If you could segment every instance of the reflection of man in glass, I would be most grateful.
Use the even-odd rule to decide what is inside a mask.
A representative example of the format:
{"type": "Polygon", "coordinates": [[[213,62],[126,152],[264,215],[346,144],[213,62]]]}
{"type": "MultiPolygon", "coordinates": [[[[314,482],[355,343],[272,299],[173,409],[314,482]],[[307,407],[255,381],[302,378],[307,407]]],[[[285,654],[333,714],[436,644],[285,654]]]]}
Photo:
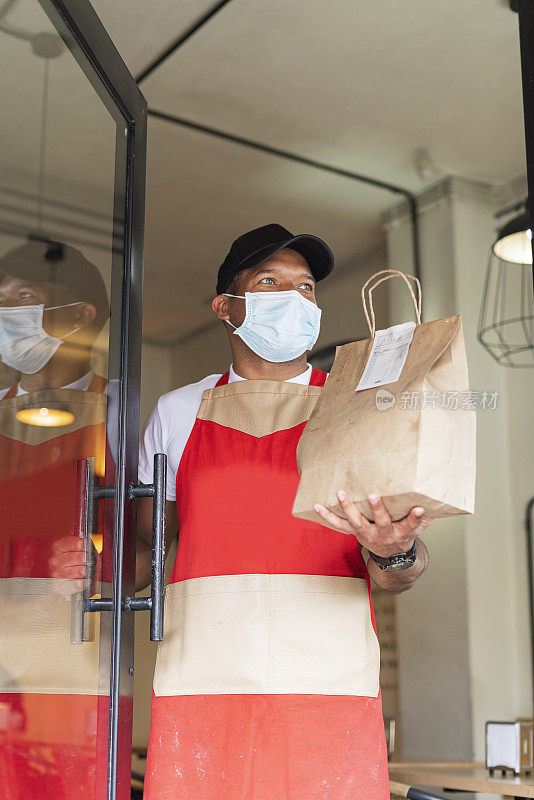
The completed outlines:
{"type": "Polygon", "coordinates": [[[13,800],[93,798],[98,701],[98,642],[70,645],[70,603],[50,570],[53,540],[76,535],[76,472],[78,459],[94,457],[97,470],[103,474],[106,448],[106,380],[91,370],[91,349],[110,313],[105,284],[98,269],[76,249],[64,244],[34,241],[12,249],[0,259],[0,358],[21,375],[18,383],[0,391],[0,624],[4,632],[0,656],[0,783],[9,780],[13,800]]]}
{"type": "Polygon", "coordinates": [[[0,260],[0,355],[4,363],[20,372],[20,383],[0,392],[0,478],[4,495],[10,487],[12,519],[3,520],[9,524],[2,537],[4,545],[0,551],[0,565],[3,577],[24,576],[49,577],[44,567],[50,555],[50,541],[70,531],[75,501],[73,486],[77,459],[90,456],[103,458],[102,426],[97,434],[95,427],[105,422],[105,379],[94,374],[91,368],[91,349],[109,314],[107,293],[100,271],[76,249],[59,243],[29,242],[8,252],[0,260]],[[57,411],[66,411],[71,424],[50,425],[57,411]],[[38,506],[39,528],[34,526],[38,506]]]}

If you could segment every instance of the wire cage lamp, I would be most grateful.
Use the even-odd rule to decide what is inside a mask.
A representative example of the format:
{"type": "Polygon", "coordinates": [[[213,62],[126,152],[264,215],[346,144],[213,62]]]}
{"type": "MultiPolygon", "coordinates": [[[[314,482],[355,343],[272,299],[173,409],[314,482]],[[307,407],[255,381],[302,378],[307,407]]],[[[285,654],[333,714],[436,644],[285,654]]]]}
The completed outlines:
{"type": "Polygon", "coordinates": [[[484,286],[478,326],[478,340],[498,363],[504,366],[519,368],[534,368],[534,307],[533,284],[532,234],[525,201],[511,209],[505,209],[496,216],[500,217],[511,210],[523,209],[522,213],[513,217],[498,232],[497,238],[491,247],[484,286]]]}

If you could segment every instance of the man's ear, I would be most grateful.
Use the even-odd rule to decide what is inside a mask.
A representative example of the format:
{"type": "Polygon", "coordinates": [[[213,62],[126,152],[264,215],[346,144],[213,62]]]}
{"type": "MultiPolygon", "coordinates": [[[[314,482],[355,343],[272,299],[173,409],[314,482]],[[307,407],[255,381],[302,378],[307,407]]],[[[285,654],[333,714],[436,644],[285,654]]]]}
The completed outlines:
{"type": "Polygon", "coordinates": [[[79,305],[77,310],[76,321],[76,326],[81,328],[86,327],[91,324],[97,315],[97,311],[94,305],[88,302],[84,302],[79,305]]]}
{"type": "Polygon", "coordinates": [[[212,302],[212,308],[216,315],[222,320],[228,320],[229,318],[228,298],[221,294],[216,296],[212,302]]]}

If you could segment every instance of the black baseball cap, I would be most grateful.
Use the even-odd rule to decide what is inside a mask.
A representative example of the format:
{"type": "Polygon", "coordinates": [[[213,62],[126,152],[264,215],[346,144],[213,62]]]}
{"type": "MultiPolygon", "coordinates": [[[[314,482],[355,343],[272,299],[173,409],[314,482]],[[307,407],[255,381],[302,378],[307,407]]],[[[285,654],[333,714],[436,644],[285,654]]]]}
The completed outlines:
{"type": "Polygon", "coordinates": [[[0,259],[0,274],[9,275],[37,281],[44,281],[65,286],[73,295],[75,300],[88,302],[95,306],[97,313],[95,320],[97,324],[103,325],[109,315],[109,303],[107,291],[103,278],[97,266],[87,259],[78,249],[60,242],[45,240],[31,240],[6,252],[0,259]]]}
{"type": "Polygon", "coordinates": [[[324,279],[334,269],[334,256],[327,244],[319,238],[310,234],[304,234],[294,235],[279,224],[269,224],[249,231],[237,238],[232,244],[229,252],[218,271],[217,294],[223,293],[236,275],[242,271],[259,265],[284,248],[289,248],[299,253],[305,258],[316,281],[324,279]]]}

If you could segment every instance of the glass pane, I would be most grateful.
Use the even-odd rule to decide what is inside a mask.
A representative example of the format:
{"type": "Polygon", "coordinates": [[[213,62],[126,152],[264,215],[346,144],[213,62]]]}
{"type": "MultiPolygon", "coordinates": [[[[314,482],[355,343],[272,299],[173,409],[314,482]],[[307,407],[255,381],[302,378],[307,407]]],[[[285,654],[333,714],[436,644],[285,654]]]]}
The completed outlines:
{"type": "MultiPolygon", "coordinates": [[[[9,787],[9,800],[105,798],[108,742],[110,612],[83,614],[84,596],[110,596],[113,500],[90,501],[90,483],[113,484],[117,423],[115,418],[117,365],[108,357],[110,302],[112,272],[117,125],[36,0],[21,0],[3,7],[1,38],[4,66],[0,74],[3,119],[0,134],[0,466],[1,523],[0,528],[0,785],[9,787]]],[[[120,326],[120,308],[116,308],[112,324],[120,326]]]]}

